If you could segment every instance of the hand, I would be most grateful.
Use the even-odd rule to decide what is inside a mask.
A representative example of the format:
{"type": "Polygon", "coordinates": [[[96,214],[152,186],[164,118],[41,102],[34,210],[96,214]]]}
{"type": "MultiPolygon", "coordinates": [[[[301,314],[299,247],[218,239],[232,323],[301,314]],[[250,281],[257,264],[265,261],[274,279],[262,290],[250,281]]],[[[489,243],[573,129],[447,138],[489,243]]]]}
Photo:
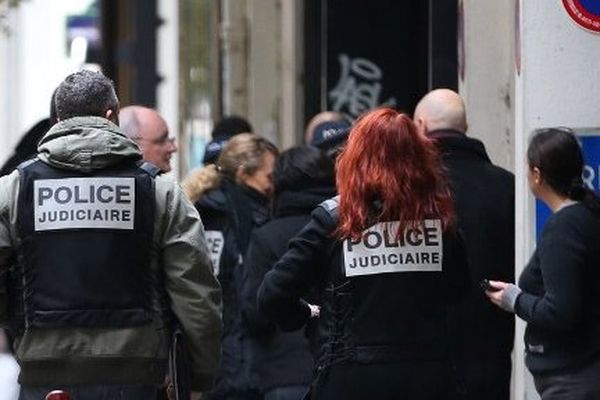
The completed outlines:
{"type": "Polygon", "coordinates": [[[165,388],[167,397],[168,400],[175,400],[176,398],[175,389],[172,381],[171,380],[170,376],[167,374],[165,377],[164,383],[163,384],[165,388]]]}
{"type": "Polygon", "coordinates": [[[502,309],[502,302],[501,302],[505,289],[509,284],[501,281],[489,281],[491,287],[498,289],[495,291],[491,291],[487,290],[485,293],[492,303],[496,305],[502,309]]]}
{"type": "Polygon", "coordinates": [[[190,399],[191,400],[201,400],[202,398],[202,393],[200,392],[191,392],[190,399]]]}
{"type": "Polygon", "coordinates": [[[318,318],[320,315],[320,306],[311,304],[308,304],[309,308],[310,308],[311,318],[318,318]]]}

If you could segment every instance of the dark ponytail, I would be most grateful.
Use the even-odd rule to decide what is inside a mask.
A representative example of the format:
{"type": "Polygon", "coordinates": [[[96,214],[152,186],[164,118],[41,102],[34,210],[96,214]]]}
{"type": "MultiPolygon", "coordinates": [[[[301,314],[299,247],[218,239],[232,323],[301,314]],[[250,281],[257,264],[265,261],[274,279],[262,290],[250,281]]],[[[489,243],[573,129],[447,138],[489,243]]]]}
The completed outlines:
{"type": "Polygon", "coordinates": [[[586,187],[582,180],[582,175],[584,163],[580,145],[572,130],[568,128],[548,128],[537,130],[530,143],[527,153],[529,168],[537,167],[546,183],[559,194],[580,202],[593,212],[600,214],[600,197],[592,190],[586,187]]]}
{"type": "Polygon", "coordinates": [[[590,210],[595,213],[600,214],[600,198],[595,192],[584,185],[582,181],[574,182],[570,188],[568,192],[568,196],[570,199],[578,201],[584,204],[590,210]]]}

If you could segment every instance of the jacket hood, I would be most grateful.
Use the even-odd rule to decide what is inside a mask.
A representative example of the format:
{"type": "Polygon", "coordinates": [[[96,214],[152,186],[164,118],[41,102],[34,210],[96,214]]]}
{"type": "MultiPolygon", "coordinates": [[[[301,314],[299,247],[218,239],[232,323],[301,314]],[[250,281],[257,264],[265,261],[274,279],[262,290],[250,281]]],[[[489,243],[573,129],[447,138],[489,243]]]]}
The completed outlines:
{"type": "Polygon", "coordinates": [[[195,204],[197,208],[202,209],[202,208],[211,210],[215,210],[221,212],[227,212],[227,202],[226,197],[221,184],[220,186],[207,192],[195,204]]]}
{"type": "Polygon", "coordinates": [[[333,197],[337,194],[335,187],[327,187],[316,187],[299,190],[286,190],[276,195],[274,200],[273,211],[274,216],[278,218],[293,215],[297,215],[310,214],[320,203],[333,197]]]}
{"type": "Polygon", "coordinates": [[[89,116],[85,117],[74,117],[57,123],[45,134],[38,145],[38,155],[41,160],[49,164],[60,168],[71,169],[87,172],[93,170],[106,168],[127,160],[140,160],[142,156],[137,144],[126,136],[115,124],[104,118],[89,116]]]}
{"type": "Polygon", "coordinates": [[[251,188],[236,184],[227,178],[223,179],[218,187],[210,190],[200,198],[195,207],[212,209],[217,211],[228,212],[231,206],[228,202],[228,195],[232,201],[239,203],[240,206],[249,207],[253,209],[257,207],[264,208],[268,207],[269,199],[255,190],[251,188]]]}

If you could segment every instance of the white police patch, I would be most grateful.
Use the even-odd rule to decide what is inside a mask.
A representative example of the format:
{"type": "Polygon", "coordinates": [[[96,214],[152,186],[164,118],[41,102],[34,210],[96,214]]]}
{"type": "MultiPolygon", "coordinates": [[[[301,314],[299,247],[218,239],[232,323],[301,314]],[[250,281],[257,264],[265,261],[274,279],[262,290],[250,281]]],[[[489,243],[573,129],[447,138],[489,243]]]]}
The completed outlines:
{"type": "Polygon", "coordinates": [[[441,220],[426,220],[423,225],[406,228],[400,239],[396,239],[399,222],[385,222],[376,224],[364,231],[360,240],[345,240],[343,244],[343,252],[346,277],[388,273],[413,272],[429,272],[442,271],[442,262],[443,254],[441,220]]]}
{"type": "Polygon", "coordinates": [[[45,179],[34,181],[34,226],[36,231],[71,229],[111,229],[134,230],[135,206],[135,178],[96,177],[98,178],[89,178],[45,179]]]}
{"type": "Polygon", "coordinates": [[[205,231],[205,236],[208,247],[210,260],[213,266],[213,272],[215,276],[218,276],[220,269],[220,261],[222,253],[224,246],[224,237],[222,231],[214,231],[205,231]]]}

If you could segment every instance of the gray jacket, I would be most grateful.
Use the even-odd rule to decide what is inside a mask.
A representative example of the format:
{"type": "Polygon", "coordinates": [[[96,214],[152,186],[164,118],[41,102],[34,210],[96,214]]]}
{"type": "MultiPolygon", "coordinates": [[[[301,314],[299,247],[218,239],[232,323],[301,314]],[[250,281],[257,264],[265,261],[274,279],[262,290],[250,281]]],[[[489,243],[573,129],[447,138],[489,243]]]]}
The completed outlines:
{"type": "MultiPolygon", "coordinates": [[[[163,303],[168,304],[185,332],[190,352],[192,375],[192,390],[203,391],[211,387],[220,356],[221,318],[221,289],[212,271],[204,238],[204,229],[198,214],[174,180],[166,176],[158,176],[155,180],[155,200],[154,243],[149,243],[152,259],[150,268],[164,276],[164,283],[155,289],[157,293],[163,293],[163,303]]],[[[172,325],[158,311],[152,324],[135,328],[117,329],[74,328],[70,329],[26,329],[23,335],[16,338],[16,354],[22,369],[20,379],[22,384],[34,386],[117,383],[128,384],[159,384],[164,378],[172,325]]],[[[57,123],[42,139],[38,148],[39,158],[50,165],[83,172],[106,168],[128,159],[141,159],[140,148],[107,119],[95,117],[77,117],[57,123]]],[[[8,325],[10,306],[7,293],[7,277],[15,259],[19,254],[20,239],[16,233],[17,203],[19,188],[19,172],[15,172],[0,178],[0,325],[8,325]]]]}

